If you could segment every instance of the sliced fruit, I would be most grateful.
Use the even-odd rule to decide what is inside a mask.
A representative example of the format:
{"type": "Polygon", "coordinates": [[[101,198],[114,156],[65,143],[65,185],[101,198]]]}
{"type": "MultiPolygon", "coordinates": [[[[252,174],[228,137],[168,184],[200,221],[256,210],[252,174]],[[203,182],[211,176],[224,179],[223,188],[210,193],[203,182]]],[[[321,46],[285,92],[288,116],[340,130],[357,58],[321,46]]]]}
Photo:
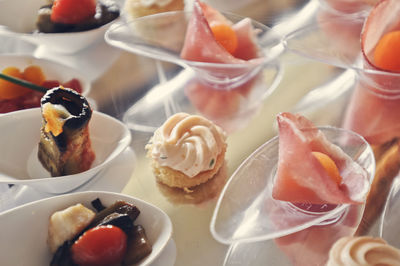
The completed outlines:
{"type": "Polygon", "coordinates": [[[384,70],[400,72],[400,31],[394,31],[385,34],[379,41],[375,49],[374,54],[374,61],[376,66],[384,70]]]}
{"type": "Polygon", "coordinates": [[[340,175],[340,173],[334,161],[327,155],[323,153],[319,152],[312,152],[312,153],[318,160],[331,178],[334,181],[339,185],[342,183],[342,178],[340,175]]]}
{"type": "Polygon", "coordinates": [[[32,65],[25,68],[23,74],[22,74],[24,79],[27,81],[28,81],[37,85],[41,85],[45,80],[45,76],[42,70],[39,66],[33,65],[32,65]]]}
{"type": "Polygon", "coordinates": [[[217,42],[225,48],[228,52],[232,54],[235,52],[238,45],[238,40],[235,31],[229,25],[225,24],[216,24],[210,27],[214,36],[217,42]]]}
{"type": "MultiPolygon", "coordinates": [[[[26,94],[30,92],[30,89],[20,86],[8,81],[1,79],[0,80],[0,99],[12,99],[26,94]]],[[[23,75],[20,70],[16,67],[7,67],[1,72],[4,74],[21,79],[23,79],[23,75]]]]}

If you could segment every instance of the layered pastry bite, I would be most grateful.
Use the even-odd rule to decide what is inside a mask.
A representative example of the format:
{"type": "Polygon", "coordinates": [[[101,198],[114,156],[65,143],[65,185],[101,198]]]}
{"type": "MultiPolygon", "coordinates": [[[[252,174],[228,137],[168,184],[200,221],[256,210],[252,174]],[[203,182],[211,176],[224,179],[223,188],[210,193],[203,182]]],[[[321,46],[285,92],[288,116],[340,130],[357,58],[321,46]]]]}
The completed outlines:
{"type": "Polygon", "coordinates": [[[152,160],[152,165],[153,171],[158,181],[171,187],[176,187],[185,189],[193,187],[203,183],[214,177],[225,161],[226,143],[226,135],[224,131],[212,122],[201,116],[186,114],[188,113],[177,113],[169,118],[161,127],[156,130],[146,147],[149,156],[152,160]]]}
{"type": "Polygon", "coordinates": [[[353,237],[344,237],[340,239],[334,244],[329,253],[329,259],[326,266],[346,266],[350,265],[355,266],[396,266],[400,265],[400,250],[388,244],[387,242],[380,238],[374,238],[369,236],[359,237],[353,237]]]}
{"type": "Polygon", "coordinates": [[[155,14],[164,12],[173,11],[178,11],[184,9],[184,0],[127,0],[125,2],[124,9],[129,17],[136,18],[155,14]]]}
{"type": "Polygon", "coordinates": [[[75,174],[88,170],[91,166],[95,158],[95,155],[92,149],[88,125],[92,115],[92,111],[89,104],[85,98],[74,90],[60,86],[47,91],[41,100],[42,125],[40,135],[40,141],[38,145],[38,158],[45,169],[49,171],[52,176],[59,176],[75,174]]]}

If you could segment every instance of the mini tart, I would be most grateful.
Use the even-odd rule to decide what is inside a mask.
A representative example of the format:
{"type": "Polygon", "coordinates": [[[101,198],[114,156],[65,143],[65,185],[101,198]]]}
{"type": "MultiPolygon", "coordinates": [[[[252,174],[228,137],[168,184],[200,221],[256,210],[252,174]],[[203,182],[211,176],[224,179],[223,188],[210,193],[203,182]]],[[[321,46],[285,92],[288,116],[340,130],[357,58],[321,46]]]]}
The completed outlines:
{"type": "MultiPolygon", "coordinates": [[[[166,166],[162,166],[156,161],[152,159],[152,166],[153,172],[159,182],[171,187],[176,187],[184,189],[194,187],[206,182],[215,176],[223,165],[225,161],[226,143],[223,148],[223,149],[217,157],[213,168],[209,170],[200,172],[200,173],[193,177],[189,177],[183,173],[166,166]]],[[[151,158],[152,144],[148,144],[146,148],[148,149],[147,157],[151,158]]]]}
{"type": "Polygon", "coordinates": [[[150,15],[164,12],[173,11],[183,10],[184,8],[184,1],[182,0],[172,0],[171,2],[164,6],[160,6],[155,4],[148,6],[143,5],[140,0],[128,0],[125,2],[125,6],[124,8],[127,13],[133,18],[136,18],[150,15]]]}

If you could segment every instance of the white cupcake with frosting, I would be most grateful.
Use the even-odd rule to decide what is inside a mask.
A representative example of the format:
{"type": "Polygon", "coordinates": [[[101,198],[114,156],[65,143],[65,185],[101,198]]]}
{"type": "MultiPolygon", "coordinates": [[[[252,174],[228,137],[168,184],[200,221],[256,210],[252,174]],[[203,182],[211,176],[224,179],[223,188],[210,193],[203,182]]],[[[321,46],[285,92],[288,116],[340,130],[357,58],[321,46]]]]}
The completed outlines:
{"type": "Polygon", "coordinates": [[[360,237],[344,237],[338,240],[333,246],[330,251],[327,266],[400,266],[400,250],[388,244],[387,242],[380,238],[375,238],[368,236],[362,236],[360,237]]]}
{"type": "Polygon", "coordinates": [[[215,175],[223,164],[225,160],[226,144],[226,134],[222,129],[209,120],[201,116],[191,115],[184,113],[177,113],[169,118],[162,126],[155,131],[153,136],[146,147],[148,153],[148,157],[152,158],[153,164],[152,163],[153,171],[159,181],[171,187],[188,188],[196,186],[207,181],[215,175]]]}

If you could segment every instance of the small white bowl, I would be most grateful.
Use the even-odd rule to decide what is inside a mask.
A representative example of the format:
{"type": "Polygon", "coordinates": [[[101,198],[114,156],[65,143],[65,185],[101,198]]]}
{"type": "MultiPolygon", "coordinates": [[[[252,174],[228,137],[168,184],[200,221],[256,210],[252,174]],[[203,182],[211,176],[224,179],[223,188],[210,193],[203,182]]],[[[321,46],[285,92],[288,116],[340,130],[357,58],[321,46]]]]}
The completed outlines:
{"type": "Polygon", "coordinates": [[[0,256],[2,265],[25,265],[38,266],[49,265],[52,257],[46,242],[49,223],[49,218],[54,212],[78,203],[82,203],[85,207],[91,207],[91,201],[99,197],[105,206],[109,206],[119,199],[135,205],[141,212],[135,223],[143,226],[149,241],[152,245],[152,253],[141,261],[139,265],[148,265],[156,259],[167,244],[172,234],[172,225],[168,216],[160,209],[150,204],[135,198],[126,195],[115,193],[90,191],[92,192],[82,192],[63,195],[50,198],[23,205],[0,214],[0,226],[2,229],[2,234],[0,240],[0,256]]]}
{"type": "MultiPolygon", "coordinates": [[[[57,62],[45,59],[36,58],[36,57],[29,55],[4,54],[0,54],[0,71],[7,67],[13,66],[19,68],[22,72],[24,68],[25,68],[31,65],[35,65],[39,66],[42,70],[47,80],[57,80],[61,83],[64,83],[74,78],[78,79],[81,84],[82,88],[81,95],[87,96],[91,89],[91,83],[89,79],[85,76],[83,72],[57,62]]],[[[0,1],[1,6],[1,0],[0,1]]]]}
{"type": "MultiPolygon", "coordinates": [[[[118,19],[110,22],[98,28],[91,30],[79,32],[63,33],[33,33],[36,29],[36,22],[38,15],[38,11],[41,6],[48,4],[49,0],[0,0],[0,34],[5,34],[15,36],[35,44],[46,46],[47,48],[59,53],[68,54],[75,53],[89,46],[96,41],[104,36],[105,32],[112,23],[118,19]]],[[[119,3],[122,0],[116,0],[117,4],[121,7],[119,3]]]]}
{"type": "MultiPolygon", "coordinates": [[[[40,139],[41,117],[41,113],[40,108],[35,108],[8,113],[0,116],[0,145],[1,149],[0,158],[0,183],[28,185],[42,191],[50,193],[64,193],[74,189],[88,181],[103,169],[123,151],[127,148],[131,141],[131,135],[129,129],[117,119],[102,113],[94,111],[89,124],[89,132],[96,157],[91,169],[81,173],[67,176],[53,177],[43,168],[37,156],[38,144],[40,139]]],[[[112,182],[112,176],[109,181],[112,182]]]]}

